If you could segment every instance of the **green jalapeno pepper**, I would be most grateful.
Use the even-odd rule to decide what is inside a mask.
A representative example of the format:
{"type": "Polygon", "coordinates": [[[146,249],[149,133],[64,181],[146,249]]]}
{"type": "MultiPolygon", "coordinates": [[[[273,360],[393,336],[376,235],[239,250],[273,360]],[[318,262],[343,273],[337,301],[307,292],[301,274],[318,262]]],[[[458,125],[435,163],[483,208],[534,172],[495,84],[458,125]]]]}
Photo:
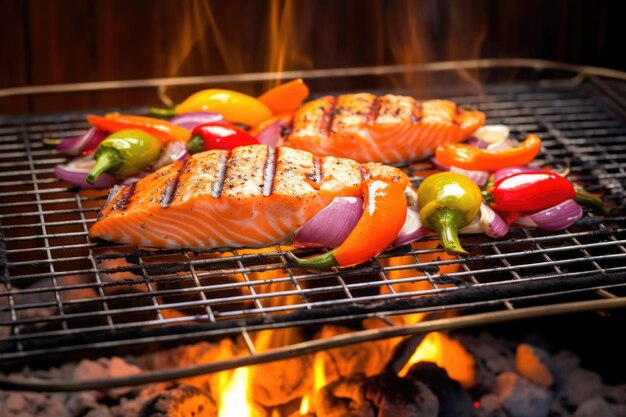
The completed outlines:
{"type": "Polygon", "coordinates": [[[420,210],[420,220],[422,224],[438,233],[445,251],[449,254],[466,255],[467,253],[462,247],[458,238],[458,229],[468,225],[479,212],[481,203],[481,192],[478,186],[470,179],[460,174],[452,172],[441,172],[427,177],[420,185],[418,189],[418,206],[420,210]]]}
{"type": "Polygon", "coordinates": [[[138,173],[156,160],[159,156],[162,146],[161,141],[153,136],[140,130],[121,130],[110,135],[98,145],[93,156],[96,160],[96,164],[85,180],[92,185],[102,173],[106,171],[118,177],[124,177],[138,173]]]}

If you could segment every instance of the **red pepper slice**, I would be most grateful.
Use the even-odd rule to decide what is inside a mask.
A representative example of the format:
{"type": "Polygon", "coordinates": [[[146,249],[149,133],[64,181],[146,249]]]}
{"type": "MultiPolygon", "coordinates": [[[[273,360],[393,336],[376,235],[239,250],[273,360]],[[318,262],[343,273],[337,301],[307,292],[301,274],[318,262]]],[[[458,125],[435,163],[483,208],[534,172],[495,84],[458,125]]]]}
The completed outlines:
{"type": "Polygon", "coordinates": [[[192,138],[189,143],[188,148],[190,153],[196,153],[202,151],[215,149],[226,150],[231,150],[236,147],[241,146],[259,144],[257,139],[244,130],[230,124],[224,121],[217,121],[200,125],[194,128],[192,132],[192,138]]]}
{"type": "Polygon", "coordinates": [[[88,115],[87,120],[93,126],[109,132],[115,132],[128,129],[139,129],[157,138],[164,143],[172,140],[187,141],[191,138],[191,133],[188,129],[178,126],[163,120],[145,116],[127,115],[116,113],[109,113],[104,116],[88,115]]]}
{"type": "Polygon", "coordinates": [[[523,172],[500,179],[491,187],[488,199],[492,208],[497,211],[512,212],[529,212],[541,210],[557,205],[568,199],[575,199],[576,191],[570,182],[556,173],[545,171],[535,171],[533,172],[523,172]]]}

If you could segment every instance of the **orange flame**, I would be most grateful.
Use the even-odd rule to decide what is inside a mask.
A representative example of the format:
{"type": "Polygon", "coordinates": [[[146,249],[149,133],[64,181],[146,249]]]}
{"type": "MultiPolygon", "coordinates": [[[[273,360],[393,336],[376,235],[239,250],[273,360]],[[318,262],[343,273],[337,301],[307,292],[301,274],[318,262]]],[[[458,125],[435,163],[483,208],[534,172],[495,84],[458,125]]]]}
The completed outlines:
{"type": "Polygon", "coordinates": [[[299,411],[301,415],[306,415],[314,410],[313,403],[318,393],[327,383],[325,367],[325,355],[321,353],[317,353],[314,358],[313,369],[314,379],[312,391],[304,395],[302,399],[299,411]]]}
{"type": "Polygon", "coordinates": [[[457,381],[465,388],[471,388],[475,382],[475,361],[473,357],[465,348],[462,344],[440,332],[432,332],[427,335],[417,348],[412,356],[404,367],[399,373],[400,376],[405,376],[412,365],[421,361],[426,361],[435,363],[440,367],[446,370],[450,378],[457,381]]]}
{"type": "MultiPolygon", "coordinates": [[[[310,30],[310,21],[307,25],[308,19],[302,19],[302,16],[313,16],[312,11],[306,3],[300,3],[296,5],[294,0],[272,0],[269,9],[269,30],[267,54],[268,64],[268,71],[281,72],[286,69],[305,69],[313,67],[310,53],[305,52],[305,41],[310,30]]],[[[282,77],[278,76],[271,84],[275,86],[281,83],[282,77]]]]}
{"type": "Polygon", "coordinates": [[[219,401],[219,406],[218,417],[262,417],[264,414],[259,407],[255,406],[250,397],[250,371],[248,367],[237,368],[234,372],[224,372],[219,375],[219,382],[221,395],[219,401]]]}

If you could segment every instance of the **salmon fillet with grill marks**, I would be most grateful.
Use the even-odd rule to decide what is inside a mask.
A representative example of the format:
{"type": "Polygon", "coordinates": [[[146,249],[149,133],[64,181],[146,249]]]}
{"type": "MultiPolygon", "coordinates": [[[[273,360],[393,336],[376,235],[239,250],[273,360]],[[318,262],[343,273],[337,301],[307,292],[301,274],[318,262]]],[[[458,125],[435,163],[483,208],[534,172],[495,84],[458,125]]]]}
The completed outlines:
{"type": "Polygon", "coordinates": [[[215,150],[196,154],[186,161],[180,161],[162,168],[134,184],[115,187],[101,211],[99,219],[90,229],[90,236],[117,242],[149,247],[176,248],[260,247],[276,244],[289,244],[300,227],[338,196],[361,196],[361,182],[368,178],[393,180],[404,189],[408,183],[408,177],[399,169],[376,163],[360,164],[351,160],[332,157],[317,158],[308,152],[285,147],[274,149],[261,144],[236,148],[231,151],[215,150]]]}
{"type": "Polygon", "coordinates": [[[336,96],[327,96],[306,103],[294,114],[291,133],[282,141],[284,145],[309,151],[322,156],[330,155],[338,157],[350,158],[360,162],[371,161],[397,164],[425,158],[433,154],[437,146],[457,142],[466,138],[484,124],[485,116],[483,112],[462,110],[454,102],[443,100],[431,100],[420,102],[411,97],[398,95],[377,96],[369,93],[361,93],[336,96]]]}

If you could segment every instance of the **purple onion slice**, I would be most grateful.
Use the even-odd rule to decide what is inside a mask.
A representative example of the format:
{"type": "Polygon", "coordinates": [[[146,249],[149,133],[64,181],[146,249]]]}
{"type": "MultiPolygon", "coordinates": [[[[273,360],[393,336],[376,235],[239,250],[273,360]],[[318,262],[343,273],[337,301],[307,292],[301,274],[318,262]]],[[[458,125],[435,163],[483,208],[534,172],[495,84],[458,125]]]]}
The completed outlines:
{"type": "MultiPolygon", "coordinates": [[[[577,222],[583,216],[583,210],[574,200],[570,199],[550,208],[525,216],[531,221],[536,224],[537,228],[550,231],[554,231],[563,230],[577,222]]],[[[521,218],[516,221],[516,223],[524,223],[525,219],[521,218]]]]}
{"type": "Polygon", "coordinates": [[[402,246],[418,240],[427,235],[431,231],[422,225],[419,218],[419,213],[417,207],[409,206],[407,209],[407,214],[405,222],[392,246],[395,247],[402,246]]]}
{"type": "Polygon", "coordinates": [[[509,230],[509,226],[495,211],[485,204],[481,203],[480,211],[470,224],[459,230],[459,233],[464,234],[470,234],[483,233],[490,237],[497,238],[505,236],[509,230]]]}
{"type": "Polygon", "coordinates": [[[459,173],[469,178],[473,181],[480,187],[484,186],[488,180],[490,175],[489,171],[473,170],[468,170],[453,166],[448,168],[439,163],[437,159],[434,157],[429,159],[435,168],[444,171],[449,171],[459,173]]]}
{"type": "Polygon", "coordinates": [[[221,114],[213,112],[204,112],[193,112],[181,114],[176,116],[169,120],[169,122],[178,126],[185,128],[189,130],[193,130],[197,126],[202,124],[216,122],[224,120],[223,116],[221,114]]]}
{"type": "Polygon", "coordinates": [[[57,146],[57,151],[64,154],[74,156],[80,155],[84,152],[94,150],[109,134],[108,132],[94,127],[89,129],[84,135],[62,140],[57,146]]]}
{"type": "Polygon", "coordinates": [[[332,200],[330,204],[316,214],[296,232],[295,238],[293,246],[300,247],[321,247],[334,248],[340,245],[347,237],[357,224],[363,212],[363,202],[362,198],[356,197],[337,197],[332,200]]]}
{"type": "Polygon", "coordinates": [[[163,145],[160,156],[154,164],[152,169],[155,170],[180,160],[183,160],[189,157],[189,154],[187,148],[187,143],[183,141],[170,141],[163,145]]]}
{"type": "Polygon", "coordinates": [[[68,164],[55,166],[54,172],[57,177],[63,181],[85,188],[97,188],[99,189],[112,187],[117,181],[115,177],[107,173],[101,174],[93,185],[86,182],[86,177],[95,164],[95,161],[92,156],[86,156],[84,157],[79,157],[69,162],[68,164]]]}
{"type": "Polygon", "coordinates": [[[289,126],[281,119],[279,119],[261,131],[256,137],[259,143],[273,147],[278,147],[282,139],[284,129],[289,126]]]}

